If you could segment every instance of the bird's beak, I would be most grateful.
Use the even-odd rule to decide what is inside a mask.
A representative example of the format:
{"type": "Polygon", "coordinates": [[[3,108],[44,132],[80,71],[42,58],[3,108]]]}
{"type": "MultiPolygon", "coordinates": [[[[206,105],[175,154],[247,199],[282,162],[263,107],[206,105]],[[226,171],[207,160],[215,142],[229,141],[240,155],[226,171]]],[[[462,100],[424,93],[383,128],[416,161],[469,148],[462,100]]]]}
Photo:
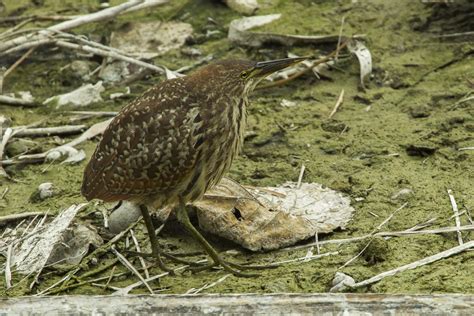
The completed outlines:
{"type": "Polygon", "coordinates": [[[255,67],[256,72],[256,76],[260,77],[264,77],[273,73],[277,71],[298,63],[302,61],[307,59],[307,57],[298,57],[296,58],[288,58],[268,61],[258,62],[255,67]]]}

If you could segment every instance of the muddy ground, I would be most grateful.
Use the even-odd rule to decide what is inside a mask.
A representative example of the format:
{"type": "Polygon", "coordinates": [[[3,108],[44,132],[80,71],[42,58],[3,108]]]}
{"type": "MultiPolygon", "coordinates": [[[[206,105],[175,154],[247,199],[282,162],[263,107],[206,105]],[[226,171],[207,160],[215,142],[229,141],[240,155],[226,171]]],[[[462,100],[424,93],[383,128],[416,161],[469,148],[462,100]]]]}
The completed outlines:
{"type": "MultiPolygon", "coordinates": [[[[461,212],[461,224],[469,224],[467,213],[474,213],[474,151],[458,149],[474,146],[474,101],[456,103],[473,92],[474,85],[473,38],[460,36],[441,38],[436,35],[472,31],[472,6],[466,0],[448,4],[424,4],[420,1],[295,1],[261,0],[259,14],[282,13],[282,19],[259,29],[279,33],[323,35],[338,34],[342,17],[345,16],[344,35],[366,34],[366,44],[373,54],[374,70],[365,91],[360,88],[357,61],[353,59],[325,72],[321,81],[309,74],[282,87],[254,92],[249,110],[248,130],[256,135],[246,140],[243,152],[234,163],[228,176],[242,183],[258,186],[277,185],[289,180],[296,181],[302,164],[306,165],[305,182],[317,182],[350,195],[356,213],[347,228],[319,239],[335,239],[354,237],[369,233],[404,203],[409,203],[389,221],[384,230],[400,231],[436,217],[435,227],[455,226],[447,189],[452,190],[461,212]],[[344,103],[332,119],[327,119],[342,88],[345,92],[344,103]],[[296,107],[288,108],[280,105],[282,98],[296,102],[296,107]],[[406,188],[412,193],[395,196],[406,188]]],[[[380,273],[456,246],[458,242],[455,233],[380,239],[368,252],[344,268],[337,269],[357,254],[366,242],[322,247],[323,252],[338,250],[340,254],[305,263],[288,264],[280,268],[261,271],[259,277],[247,279],[231,276],[204,293],[326,292],[336,271],[341,271],[360,281],[380,273]]],[[[125,27],[131,21],[181,20],[192,24],[198,41],[192,45],[206,55],[211,54],[216,58],[244,57],[258,60],[283,57],[289,52],[300,54],[328,54],[336,45],[291,47],[274,46],[248,50],[233,45],[225,38],[229,22],[241,16],[221,4],[210,1],[178,1],[145,12],[124,15],[105,23],[88,25],[74,30],[77,34],[109,36],[112,31],[125,27]],[[221,31],[208,38],[204,37],[208,29],[221,31]]],[[[79,193],[86,160],[77,165],[16,165],[5,168],[14,180],[0,179],[0,192],[10,189],[0,202],[0,216],[29,211],[47,211],[54,214],[74,203],[85,202],[79,193]],[[31,202],[29,198],[39,184],[50,181],[61,190],[59,195],[38,203],[31,202]]],[[[474,251],[468,251],[429,265],[399,274],[357,291],[385,293],[474,293],[474,251]]],[[[40,99],[67,92],[83,84],[63,67],[79,58],[73,53],[54,54],[58,58],[47,58],[51,51],[39,49],[5,80],[4,93],[27,90],[40,99]]],[[[6,1],[6,11],[0,14],[82,14],[98,9],[98,1],[6,1]]],[[[69,123],[70,115],[50,107],[25,108],[0,105],[0,113],[12,119],[14,126],[42,121],[41,126],[55,126],[69,123]]],[[[164,293],[182,293],[215,281],[225,274],[221,271],[208,271],[195,274],[187,273],[166,277],[150,285],[164,293]]],[[[35,294],[64,277],[64,272],[53,270],[45,272],[33,290],[28,289],[32,279],[14,273],[14,288],[4,290],[4,274],[0,276],[0,293],[11,296],[35,294]]],[[[207,236],[220,250],[235,249],[242,250],[233,260],[255,263],[273,262],[305,256],[306,251],[251,253],[213,236],[207,236]]],[[[104,94],[104,101],[83,109],[97,111],[119,111],[131,98],[164,79],[159,76],[150,76],[130,85],[132,94],[129,99],[110,100],[106,96],[121,89],[109,87],[104,94]]],[[[193,251],[201,249],[177,224],[170,223],[160,235],[162,243],[172,251],[193,251]]],[[[176,49],[153,61],[173,69],[191,64],[197,60],[176,49]]],[[[62,294],[105,294],[113,292],[90,284],[62,291],[62,294]]],[[[80,220],[102,226],[102,216],[92,203],[80,216],[80,220]]],[[[109,253],[99,257],[86,270],[92,271],[110,263],[115,257],[109,253]]],[[[68,140],[51,137],[33,140],[46,149],[68,140]]],[[[134,275],[111,280],[110,285],[122,287],[137,281],[134,275]]],[[[90,156],[98,140],[94,139],[78,146],[90,156]]],[[[142,224],[136,229],[144,247],[149,246],[142,224]]],[[[466,242],[473,238],[473,233],[467,232],[461,234],[466,242]]],[[[93,277],[108,276],[112,272],[109,268],[93,277]]],[[[1,62],[10,66],[20,55],[1,62]]],[[[1,24],[0,33],[14,25],[1,24]]],[[[158,268],[151,268],[150,275],[161,273],[158,268]]],[[[115,273],[126,270],[118,263],[115,273]]],[[[95,58],[91,61],[98,67],[101,58],[95,58]]],[[[100,120],[90,119],[84,123],[90,125],[100,120]]],[[[141,287],[132,293],[147,293],[141,287]]],[[[39,21],[36,26],[49,25],[39,21]]]]}

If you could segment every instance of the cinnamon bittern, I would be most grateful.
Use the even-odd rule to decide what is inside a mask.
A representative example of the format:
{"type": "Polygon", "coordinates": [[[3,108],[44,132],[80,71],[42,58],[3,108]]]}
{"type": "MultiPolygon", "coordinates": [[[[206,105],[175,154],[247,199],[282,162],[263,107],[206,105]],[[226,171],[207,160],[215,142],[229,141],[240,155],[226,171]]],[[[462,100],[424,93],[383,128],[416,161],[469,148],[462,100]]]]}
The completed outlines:
{"type": "Polygon", "coordinates": [[[153,87],[123,108],[106,129],[101,140],[85,170],[81,193],[89,200],[96,198],[108,202],[127,200],[139,204],[151,242],[152,254],[158,261],[161,268],[168,270],[160,257],[161,252],[147,206],[158,208],[173,206],[178,220],[201,244],[213,261],[212,266],[220,265],[226,270],[236,275],[245,275],[238,270],[241,266],[224,261],[214,249],[191,223],[185,208],[186,204],[200,199],[208,189],[219,182],[232,163],[242,144],[247,114],[248,95],[265,76],[301,61],[306,58],[288,58],[278,60],[259,62],[240,60],[224,60],[203,67],[188,76],[165,81],[153,87]]]}

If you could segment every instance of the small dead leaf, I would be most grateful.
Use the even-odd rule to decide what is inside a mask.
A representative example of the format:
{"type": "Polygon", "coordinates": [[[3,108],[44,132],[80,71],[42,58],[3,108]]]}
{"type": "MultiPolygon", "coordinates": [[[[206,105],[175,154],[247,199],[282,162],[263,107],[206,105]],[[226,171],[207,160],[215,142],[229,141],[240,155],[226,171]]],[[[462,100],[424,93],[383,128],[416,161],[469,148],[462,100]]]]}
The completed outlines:
{"type": "Polygon", "coordinates": [[[347,47],[351,53],[356,55],[360,65],[360,78],[362,87],[365,88],[364,81],[366,77],[372,73],[372,61],[371,54],[368,48],[360,41],[353,40],[349,42],[347,47]]]}
{"type": "Polygon", "coordinates": [[[98,81],[95,85],[90,84],[84,85],[79,88],[68,93],[52,97],[45,100],[42,104],[55,104],[56,108],[59,108],[67,105],[73,107],[80,107],[89,105],[93,103],[102,101],[101,94],[105,89],[102,84],[102,81],[98,81]]]}

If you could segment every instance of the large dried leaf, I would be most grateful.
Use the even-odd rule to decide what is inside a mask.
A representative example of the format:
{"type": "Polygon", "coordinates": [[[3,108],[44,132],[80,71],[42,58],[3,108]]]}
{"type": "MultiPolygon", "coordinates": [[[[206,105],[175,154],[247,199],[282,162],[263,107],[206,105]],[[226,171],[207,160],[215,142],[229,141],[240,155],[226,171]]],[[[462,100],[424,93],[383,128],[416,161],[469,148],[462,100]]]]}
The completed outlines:
{"type": "Polygon", "coordinates": [[[311,237],[318,233],[328,233],[339,227],[345,227],[351,218],[354,210],[350,205],[350,199],[335,191],[321,186],[316,183],[303,183],[299,189],[295,183],[287,183],[280,187],[254,188],[247,190],[234,181],[223,179],[220,184],[206,194],[202,200],[195,203],[199,224],[202,229],[233,241],[252,251],[276,249],[287,246],[311,237]]]}

